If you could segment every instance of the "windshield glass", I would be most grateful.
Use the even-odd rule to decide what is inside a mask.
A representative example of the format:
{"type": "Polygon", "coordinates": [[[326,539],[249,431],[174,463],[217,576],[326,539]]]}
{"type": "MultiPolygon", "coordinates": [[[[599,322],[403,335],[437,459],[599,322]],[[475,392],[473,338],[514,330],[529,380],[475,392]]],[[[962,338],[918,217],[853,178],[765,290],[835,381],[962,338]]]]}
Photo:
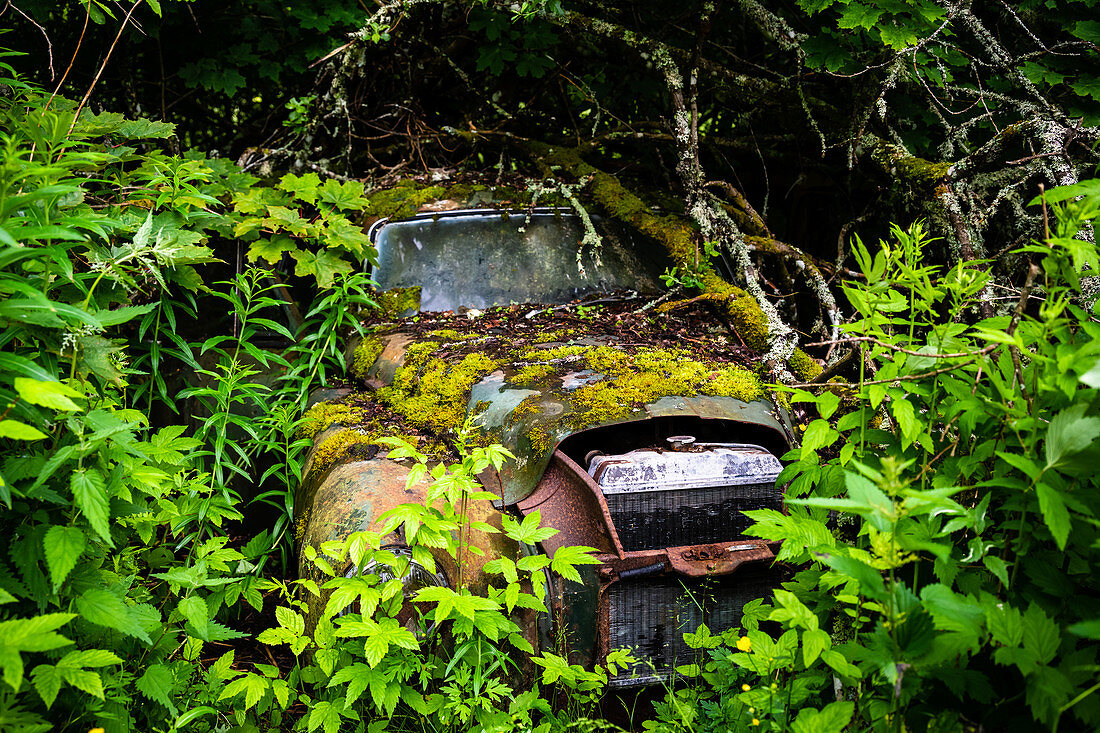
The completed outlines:
{"type": "Polygon", "coordinates": [[[539,212],[532,215],[483,210],[479,212],[450,212],[385,223],[374,238],[379,260],[372,274],[381,289],[421,286],[421,311],[442,311],[531,302],[549,304],[566,302],[584,295],[628,289],[643,292],[657,292],[660,275],[668,263],[657,246],[628,237],[604,221],[595,222],[603,244],[580,246],[585,232],[578,216],[556,212],[539,212]]]}

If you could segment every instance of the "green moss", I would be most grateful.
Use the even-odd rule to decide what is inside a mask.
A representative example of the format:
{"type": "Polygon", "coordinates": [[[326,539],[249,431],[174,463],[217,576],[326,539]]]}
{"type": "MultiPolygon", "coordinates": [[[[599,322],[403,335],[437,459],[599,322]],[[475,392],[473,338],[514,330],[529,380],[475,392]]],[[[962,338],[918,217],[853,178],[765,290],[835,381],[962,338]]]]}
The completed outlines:
{"type": "Polygon", "coordinates": [[[334,433],[318,444],[314,446],[312,462],[313,466],[321,468],[333,465],[341,459],[349,452],[358,447],[364,449],[374,444],[379,436],[362,432],[356,429],[344,428],[334,433]]]}
{"type": "Polygon", "coordinates": [[[372,335],[366,335],[354,351],[351,366],[351,374],[360,379],[364,378],[367,372],[374,364],[383,351],[383,345],[380,339],[372,335]]]}
{"type": "Polygon", "coordinates": [[[884,170],[895,175],[907,184],[922,187],[933,187],[943,181],[948,174],[952,164],[948,162],[934,162],[912,155],[902,147],[884,142],[881,142],[872,149],[872,159],[884,170]]]}
{"type": "Polygon", "coordinates": [[[585,357],[590,367],[607,375],[605,379],[579,387],[569,398],[574,408],[572,420],[577,429],[628,417],[634,406],[648,404],[667,396],[693,396],[699,394],[730,397],[748,402],[765,397],[763,385],[755,374],[738,366],[709,363],[694,359],[686,352],[680,350],[644,349],[632,355],[611,347],[595,347],[585,357]]]}
{"type": "Polygon", "coordinates": [[[395,320],[403,316],[408,312],[419,310],[421,289],[418,285],[413,287],[397,287],[378,293],[375,299],[384,318],[391,320],[395,320]]]}
{"type": "Polygon", "coordinates": [[[299,422],[296,436],[311,439],[332,425],[337,424],[358,424],[368,419],[368,412],[363,408],[341,403],[329,402],[323,402],[314,406],[305,413],[299,422]]]}
{"type": "Polygon", "coordinates": [[[513,386],[524,388],[532,388],[543,384],[548,376],[556,371],[557,367],[552,364],[532,364],[520,368],[510,382],[513,386]]]}
{"type": "Polygon", "coordinates": [[[582,355],[588,348],[580,345],[566,345],[566,346],[547,348],[531,348],[524,351],[519,354],[519,359],[525,361],[537,361],[541,362],[557,360],[582,355]]]}
{"type": "Polygon", "coordinates": [[[562,340],[568,336],[571,332],[571,330],[552,330],[537,334],[533,339],[533,342],[537,344],[548,343],[562,340]]]}
{"type": "Polygon", "coordinates": [[[498,367],[497,362],[480,353],[467,354],[458,364],[450,365],[431,355],[440,345],[434,342],[423,342],[409,347],[404,365],[399,369],[391,386],[379,390],[377,394],[381,400],[416,426],[427,427],[442,434],[464,424],[470,389],[479,381],[498,367]]]}
{"type": "Polygon", "coordinates": [[[789,360],[789,366],[792,372],[801,379],[805,381],[809,381],[815,378],[823,371],[823,367],[804,352],[796,349],[789,360]]]}
{"type": "Polygon", "coordinates": [[[454,342],[468,340],[477,337],[473,334],[464,334],[456,330],[450,329],[441,329],[431,331],[428,335],[446,342],[454,342]]]}
{"type": "Polygon", "coordinates": [[[412,179],[403,179],[391,187],[374,191],[367,195],[368,203],[364,210],[365,215],[383,218],[407,218],[415,215],[421,206],[433,201],[445,198],[446,190],[443,186],[425,186],[412,179]]]}
{"type": "Polygon", "coordinates": [[[759,351],[765,351],[768,347],[768,329],[767,318],[755,300],[746,293],[739,297],[729,300],[727,306],[728,312],[736,328],[737,332],[750,347],[759,351]]]}

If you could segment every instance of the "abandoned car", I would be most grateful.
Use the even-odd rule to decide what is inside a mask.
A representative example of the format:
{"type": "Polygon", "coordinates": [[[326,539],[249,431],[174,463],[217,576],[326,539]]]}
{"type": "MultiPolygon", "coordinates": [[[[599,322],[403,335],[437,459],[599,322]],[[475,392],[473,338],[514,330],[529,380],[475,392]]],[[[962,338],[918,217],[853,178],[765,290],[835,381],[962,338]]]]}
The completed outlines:
{"type": "MultiPolygon", "coordinates": [[[[373,271],[387,319],[348,348],[354,387],[329,393],[305,416],[314,444],[296,500],[301,545],[316,545],[373,527],[385,510],[424,497],[406,486],[408,467],[370,444],[387,429],[378,422],[382,410],[427,445],[473,416],[486,441],[504,444],[517,458],[480,478],[498,498],[473,510],[473,519],[499,523],[500,512],[522,517],[536,510],[557,535],[523,551],[551,555],[564,545],[596,547],[599,564],[583,566],[581,584],[551,576],[547,604],[551,611],[531,627],[531,642],[539,648],[559,651],[564,638],[571,662],[593,665],[615,648],[631,648],[639,663],[611,680],[612,685],[629,686],[658,680],[691,656],[682,635],[706,622],[713,631],[736,626],[744,603],[762,596],[775,584],[773,546],[742,534],[749,523],[743,510],[781,507],[778,458],[791,443],[791,425],[751,370],[737,362],[735,344],[669,333],[659,307],[650,309],[664,263],[658,253],[601,223],[558,210],[507,212],[482,210],[424,214],[376,225],[371,232],[379,254],[373,271]]],[[[505,550],[500,535],[483,535],[481,565],[505,550]]],[[[454,583],[443,559],[437,573],[421,573],[423,583],[454,583]]]]}

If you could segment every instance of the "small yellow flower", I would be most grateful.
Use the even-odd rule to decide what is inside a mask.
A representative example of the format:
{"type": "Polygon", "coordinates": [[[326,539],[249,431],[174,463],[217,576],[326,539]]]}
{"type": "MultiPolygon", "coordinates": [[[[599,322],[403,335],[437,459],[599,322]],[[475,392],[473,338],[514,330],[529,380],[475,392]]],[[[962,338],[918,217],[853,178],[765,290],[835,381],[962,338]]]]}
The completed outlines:
{"type": "Polygon", "coordinates": [[[746,683],[742,685],[742,690],[746,692],[750,690],[752,688],[746,683]]]}
{"type": "Polygon", "coordinates": [[[751,721],[752,726],[759,726],[760,722],[758,719],[754,718],[753,717],[752,722],[751,721]]]}
{"type": "Polygon", "coordinates": [[[89,729],[88,733],[105,733],[105,730],[102,728],[97,728],[89,729]]]}
{"type": "Polygon", "coordinates": [[[736,647],[743,652],[747,652],[751,651],[751,640],[746,636],[744,637],[740,637],[736,643],[736,647]]]}

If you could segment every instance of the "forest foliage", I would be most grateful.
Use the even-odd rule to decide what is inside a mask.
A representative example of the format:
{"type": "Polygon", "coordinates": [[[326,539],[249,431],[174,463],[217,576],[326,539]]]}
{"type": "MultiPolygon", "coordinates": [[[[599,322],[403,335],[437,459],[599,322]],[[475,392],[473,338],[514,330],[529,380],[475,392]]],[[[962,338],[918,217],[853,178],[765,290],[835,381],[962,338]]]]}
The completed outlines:
{"type": "MultiPolygon", "coordinates": [[[[390,3],[370,12],[342,0],[313,3],[52,3],[29,0],[4,11],[18,31],[0,39],[29,53],[0,65],[0,393],[0,525],[10,541],[0,560],[0,728],[13,731],[534,730],[599,729],[607,677],[630,662],[625,652],[588,671],[545,649],[532,657],[516,625],[524,610],[539,610],[544,567],[568,578],[592,559],[586,549],[498,560],[487,594],[437,587],[420,590],[422,636],[398,622],[410,558],[430,567],[432,547],[461,557],[466,502],[480,498],[479,470],[510,458],[500,447],[475,447],[455,425],[455,461],[438,464],[399,439],[384,444],[432,482],[431,501],[395,511],[385,529],[404,525],[411,555],[398,557],[369,532],[306,554],[325,582],[294,578],[293,493],[309,443],[295,432],[308,393],[345,374],[343,344],[375,302],[359,263],[374,253],[362,227],[373,207],[363,178],[469,167],[567,179],[571,172],[540,157],[540,140],[576,149],[632,186],[661,179],[659,204],[693,225],[700,255],[668,283],[689,292],[709,285],[707,267],[744,288],[780,321],[816,328],[825,377],[775,389],[805,418],[800,444],[785,457],[786,512],[754,511],[752,535],[779,542],[794,576],[770,597],[749,604],[740,629],[686,633],[695,654],[637,727],[656,731],[1094,729],[1100,720],[1100,597],[1097,593],[1100,336],[1095,297],[1100,181],[1094,179],[1100,28],[1092,2],[1004,5],[1005,11],[926,2],[802,2],[773,12],[747,1],[728,25],[705,2],[669,23],[664,11],[548,3],[390,3]],[[294,332],[276,317],[274,266],[311,296],[294,332]],[[638,163],[637,144],[652,145],[660,175],[638,163]],[[279,353],[261,346],[273,333],[295,344],[279,353]],[[333,571],[346,557],[361,571],[350,579],[333,571]],[[743,177],[746,159],[779,160],[743,177]],[[460,104],[438,91],[461,86],[470,95],[460,104]],[[614,55],[625,48],[640,57],[629,69],[614,55]],[[784,301],[772,279],[801,293],[784,301]],[[806,204],[830,186],[839,198],[806,204]],[[853,355],[826,361],[827,346],[853,355]]],[[[504,523],[507,536],[530,545],[549,536],[536,516],[504,523]]],[[[595,171],[567,184],[586,196],[595,171]]]]}

